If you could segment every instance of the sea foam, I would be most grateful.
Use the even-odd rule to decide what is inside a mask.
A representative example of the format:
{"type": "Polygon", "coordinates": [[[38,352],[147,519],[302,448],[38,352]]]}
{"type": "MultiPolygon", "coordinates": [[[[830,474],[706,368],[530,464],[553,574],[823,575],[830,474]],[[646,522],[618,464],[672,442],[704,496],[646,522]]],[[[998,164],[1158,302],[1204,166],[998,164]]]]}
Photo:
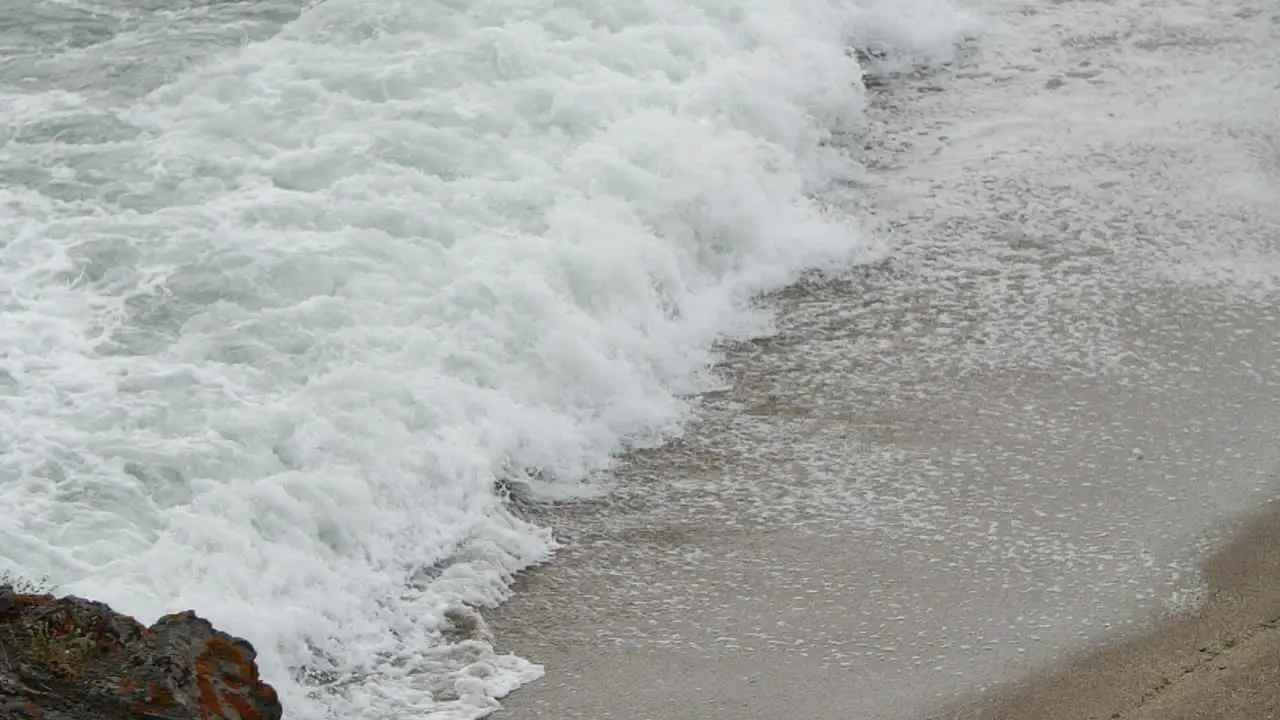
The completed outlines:
{"type": "Polygon", "coordinates": [[[142,617],[193,607],[225,630],[253,640],[292,717],[472,718],[495,707],[494,699],[540,673],[528,660],[495,653],[483,639],[446,643],[446,612],[501,601],[512,573],[549,556],[554,539],[505,508],[499,484],[558,498],[584,492],[626,448],[657,443],[679,432],[690,394],[707,385],[716,342],[767,331],[768,319],[750,300],[814,268],[843,267],[884,251],[823,196],[832,182],[861,172],[833,137],[862,127],[864,99],[850,43],[874,46],[910,61],[945,61],[968,20],[942,0],[499,0],[324,0],[270,34],[255,24],[242,45],[178,61],[183,15],[153,34],[127,32],[148,4],[85,3],[167,74],[125,84],[78,46],[47,60],[98,78],[97,83],[5,82],[0,99],[6,124],[0,165],[0,561],[142,617]]]}

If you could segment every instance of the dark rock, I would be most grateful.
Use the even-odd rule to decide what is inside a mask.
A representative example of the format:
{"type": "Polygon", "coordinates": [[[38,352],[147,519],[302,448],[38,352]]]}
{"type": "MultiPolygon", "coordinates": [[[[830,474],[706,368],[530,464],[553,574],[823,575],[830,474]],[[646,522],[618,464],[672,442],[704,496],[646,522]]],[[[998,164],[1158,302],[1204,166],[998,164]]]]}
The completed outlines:
{"type": "Polygon", "coordinates": [[[247,641],[222,633],[190,611],[165,616],[148,628],[100,603],[79,598],[18,594],[10,586],[0,586],[0,720],[280,720],[283,711],[273,688],[259,680],[255,650],[247,641]]]}

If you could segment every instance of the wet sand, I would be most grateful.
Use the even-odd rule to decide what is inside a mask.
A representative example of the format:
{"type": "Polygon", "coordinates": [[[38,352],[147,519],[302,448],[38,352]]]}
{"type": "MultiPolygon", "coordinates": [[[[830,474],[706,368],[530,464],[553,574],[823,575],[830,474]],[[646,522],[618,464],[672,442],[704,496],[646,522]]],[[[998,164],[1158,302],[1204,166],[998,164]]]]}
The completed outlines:
{"type": "MultiPolygon", "coordinates": [[[[962,706],[970,717],[1038,717],[1057,692],[1068,701],[1082,686],[1105,708],[1127,713],[1124,687],[1149,689],[1147,666],[1126,659],[1150,648],[1153,672],[1179,666],[1168,627],[1228,629],[1242,642],[1230,649],[1242,669],[1247,651],[1266,658],[1268,637],[1244,633],[1266,615],[1270,596],[1233,607],[1220,598],[1199,616],[1209,619],[1166,627],[1169,618],[1196,611],[1215,592],[1226,598],[1241,587],[1200,568],[1241,518],[1252,515],[1280,491],[1280,13],[1266,2],[987,3],[993,33],[948,71],[895,78],[873,99],[876,122],[861,141],[872,171],[854,195],[867,203],[853,208],[895,245],[884,264],[798,287],[770,301],[777,308],[777,334],[726,351],[722,389],[702,396],[694,419],[681,439],[656,450],[633,452],[618,468],[611,494],[600,502],[529,509],[555,528],[564,548],[546,565],[518,578],[513,600],[488,614],[498,645],[546,666],[547,675],[503,701],[499,718],[561,720],[917,719],[962,706]],[[1069,665],[1068,681],[1046,673],[1106,643],[1149,637],[1112,658],[1069,665]],[[1038,690],[1009,690],[1009,683],[1042,676],[1038,690]],[[1132,683],[1106,667],[1133,666],[1132,683]]],[[[1221,682],[1195,670],[1154,700],[1221,682]]],[[[1265,548],[1255,530],[1213,567],[1265,548]]]]}
{"type": "MultiPolygon", "coordinates": [[[[720,457],[704,446],[701,431],[680,444],[634,459],[613,502],[579,506],[556,513],[566,548],[552,563],[521,578],[514,599],[491,616],[499,643],[546,665],[548,676],[505,700],[501,718],[654,718],[922,718],[976,691],[994,691],[1010,680],[1049,668],[1100,642],[1138,634],[1203,598],[1197,566],[1232,519],[1275,496],[1278,392],[1212,372],[1214,384],[1203,391],[1168,392],[1187,378],[1131,389],[1024,376],[951,381],[957,394],[901,402],[888,417],[870,417],[842,448],[820,415],[772,395],[748,410],[765,426],[742,443],[781,452],[769,439],[802,422],[810,437],[786,439],[787,456],[720,457]],[[844,488],[813,476],[848,468],[844,488]],[[855,436],[885,437],[867,448],[855,436]]],[[[1243,363],[1259,363],[1278,350],[1274,334],[1248,352],[1220,323],[1188,333],[1243,363]]],[[[1246,624],[1267,606],[1259,603],[1234,618],[1246,624]]],[[[1258,325],[1280,326],[1274,313],[1258,325]]]]}
{"type": "Polygon", "coordinates": [[[1018,684],[994,700],[982,699],[936,716],[972,720],[1120,718],[1126,720],[1267,720],[1280,717],[1280,506],[1273,505],[1247,525],[1206,567],[1212,596],[1203,608],[1172,620],[1151,633],[1075,659],[1055,671],[1018,684]]]}

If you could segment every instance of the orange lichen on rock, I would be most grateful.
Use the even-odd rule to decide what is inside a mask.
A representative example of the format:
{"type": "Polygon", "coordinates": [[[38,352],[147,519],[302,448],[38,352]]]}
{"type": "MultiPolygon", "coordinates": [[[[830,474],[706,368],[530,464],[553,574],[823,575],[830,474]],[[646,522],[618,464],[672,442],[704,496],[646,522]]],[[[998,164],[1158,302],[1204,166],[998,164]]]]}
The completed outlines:
{"type": "Polygon", "coordinates": [[[244,696],[247,690],[259,698],[266,698],[275,703],[275,691],[260,683],[257,667],[252,660],[251,651],[231,639],[215,636],[207,642],[204,651],[197,657],[197,677],[202,715],[207,712],[209,718],[232,717],[241,720],[263,720],[264,715],[244,696]],[[258,692],[263,688],[268,688],[269,694],[258,692]]]}
{"type": "Polygon", "coordinates": [[[274,689],[260,681],[252,644],[219,632],[192,611],[167,615],[146,629],[133,618],[119,614],[103,604],[72,597],[56,598],[46,595],[18,595],[11,586],[0,583],[0,658],[0,687],[16,689],[16,696],[0,695],[0,719],[26,720],[55,717],[65,720],[135,720],[146,717],[174,720],[280,720],[283,713],[274,689]]]}
{"type": "Polygon", "coordinates": [[[209,672],[198,672],[197,679],[199,691],[199,706],[201,714],[201,720],[223,717],[226,713],[221,701],[221,697],[214,687],[209,672]]]}
{"type": "Polygon", "coordinates": [[[235,643],[230,640],[215,636],[209,639],[205,651],[201,654],[204,658],[220,660],[238,665],[245,665],[249,663],[245,651],[235,643]]]}

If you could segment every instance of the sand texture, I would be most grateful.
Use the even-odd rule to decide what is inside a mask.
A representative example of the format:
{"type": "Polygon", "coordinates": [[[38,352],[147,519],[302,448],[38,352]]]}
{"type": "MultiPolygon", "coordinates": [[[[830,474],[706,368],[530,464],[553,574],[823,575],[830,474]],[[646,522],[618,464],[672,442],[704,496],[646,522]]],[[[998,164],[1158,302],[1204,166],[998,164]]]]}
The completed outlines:
{"type": "Polygon", "coordinates": [[[1203,609],[1172,619],[1153,632],[1076,659],[1057,670],[1022,683],[995,699],[981,698],[966,707],[937,715],[956,719],[1011,720],[1015,718],[1161,720],[1263,720],[1280,717],[1280,507],[1273,507],[1249,524],[1207,567],[1212,597],[1203,609]]]}

